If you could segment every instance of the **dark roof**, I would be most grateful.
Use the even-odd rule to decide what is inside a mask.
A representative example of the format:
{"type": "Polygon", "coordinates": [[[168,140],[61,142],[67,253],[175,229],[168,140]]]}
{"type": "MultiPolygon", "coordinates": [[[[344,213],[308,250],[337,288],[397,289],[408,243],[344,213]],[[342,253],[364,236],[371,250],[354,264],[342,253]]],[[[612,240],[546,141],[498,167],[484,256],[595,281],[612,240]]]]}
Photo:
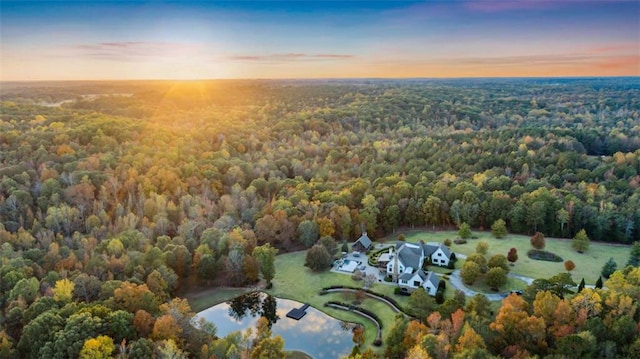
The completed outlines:
{"type": "Polygon", "coordinates": [[[449,248],[442,244],[430,244],[428,243],[423,246],[424,247],[425,257],[431,256],[439,247],[445,255],[449,258],[451,257],[451,253],[449,249],[449,248]]]}
{"type": "Polygon", "coordinates": [[[366,249],[370,248],[371,244],[372,246],[372,242],[371,240],[367,235],[366,233],[363,233],[361,237],[355,242],[354,241],[354,246],[359,243],[361,245],[366,249]]]}
{"type": "Polygon", "coordinates": [[[413,273],[407,272],[403,273],[399,276],[399,279],[404,280],[408,280],[412,278],[413,277],[413,273]]]}
{"type": "Polygon", "coordinates": [[[424,281],[425,283],[428,282],[429,282],[436,288],[438,287],[438,283],[439,281],[434,273],[435,272],[429,272],[424,281]]]}
{"type": "Polygon", "coordinates": [[[402,262],[405,267],[411,267],[415,269],[419,269],[420,265],[420,261],[422,254],[422,249],[419,247],[415,247],[408,245],[402,242],[397,251],[398,255],[398,259],[402,262]]]}

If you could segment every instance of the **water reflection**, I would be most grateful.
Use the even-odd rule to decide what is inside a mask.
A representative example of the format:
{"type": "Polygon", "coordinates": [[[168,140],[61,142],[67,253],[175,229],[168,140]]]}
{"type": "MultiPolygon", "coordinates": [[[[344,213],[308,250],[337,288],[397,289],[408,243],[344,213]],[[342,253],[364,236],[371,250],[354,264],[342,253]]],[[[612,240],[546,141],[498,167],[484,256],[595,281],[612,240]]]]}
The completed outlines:
{"type": "Polygon", "coordinates": [[[268,321],[270,327],[278,321],[279,317],[276,310],[277,306],[276,298],[268,294],[259,292],[251,292],[237,297],[225,303],[229,306],[228,314],[239,323],[246,316],[257,317],[264,316],[268,321]]]}
{"type": "Polygon", "coordinates": [[[267,294],[256,292],[241,296],[198,313],[197,317],[202,317],[216,325],[218,335],[222,337],[237,331],[244,331],[249,328],[254,328],[259,317],[265,316],[272,327],[273,335],[281,335],[285,341],[285,349],[302,351],[317,359],[330,358],[340,358],[348,355],[353,347],[352,336],[353,324],[335,319],[312,307],[307,308],[307,314],[299,321],[286,317],[286,313],[292,309],[300,307],[304,304],[294,301],[277,298],[267,294]]]}

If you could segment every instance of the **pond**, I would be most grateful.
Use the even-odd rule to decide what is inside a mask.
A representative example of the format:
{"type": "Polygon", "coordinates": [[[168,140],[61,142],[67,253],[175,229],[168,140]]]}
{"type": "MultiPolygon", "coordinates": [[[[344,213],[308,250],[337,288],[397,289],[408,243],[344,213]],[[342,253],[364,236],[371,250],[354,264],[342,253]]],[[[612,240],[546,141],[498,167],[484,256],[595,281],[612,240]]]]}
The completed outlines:
{"type": "Polygon", "coordinates": [[[279,335],[285,340],[285,349],[301,351],[316,359],[323,358],[341,358],[349,354],[354,344],[352,340],[352,332],[353,324],[338,320],[312,307],[306,308],[306,315],[298,321],[285,316],[292,309],[301,307],[303,304],[295,301],[277,298],[262,292],[254,292],[243,295],[224,303],[219,304],[198,313],[196,317],[202,317],[216,325],[218,337],[223,337],[234,331],[245,331],[248,327],[255,331],[255,325],[258,319],[262,316],[266,317],[272,325],[272,335],[279,335]]]}

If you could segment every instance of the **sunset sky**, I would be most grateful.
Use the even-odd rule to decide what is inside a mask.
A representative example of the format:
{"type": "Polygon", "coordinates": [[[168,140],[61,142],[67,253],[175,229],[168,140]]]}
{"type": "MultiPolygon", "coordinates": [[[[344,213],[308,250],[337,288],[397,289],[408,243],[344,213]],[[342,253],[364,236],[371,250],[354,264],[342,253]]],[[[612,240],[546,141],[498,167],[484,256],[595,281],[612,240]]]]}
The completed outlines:
{"type": "Polygon", "coordinates": [[[336,1],[260,2],[238,1],[227,2],[107,1],[31,1],[13,2],[0,1],[1,27],[0,79],[4,81],[23,80],[273,78],[448,77],[640,76],[640,1],[589,0],[519,1],[486,0],[450,1],[368,1],[348,2],[336,1]]]}

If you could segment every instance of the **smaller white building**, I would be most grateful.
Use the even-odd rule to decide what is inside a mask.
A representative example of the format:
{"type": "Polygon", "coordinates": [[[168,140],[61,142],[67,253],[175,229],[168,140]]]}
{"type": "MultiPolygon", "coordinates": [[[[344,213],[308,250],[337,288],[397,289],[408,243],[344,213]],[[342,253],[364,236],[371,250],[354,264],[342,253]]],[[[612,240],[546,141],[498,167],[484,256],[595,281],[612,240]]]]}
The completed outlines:
{"type": "Polygon", "coordinates": [[[412,273],[408,271],[404,273],[399,276],[399,286],[411,292],[421,287],[424,288],[427,293],[432,296],[436,295],[438,284],[438,279],[433,272],[425,273],[422,269],[412,273]]]}

